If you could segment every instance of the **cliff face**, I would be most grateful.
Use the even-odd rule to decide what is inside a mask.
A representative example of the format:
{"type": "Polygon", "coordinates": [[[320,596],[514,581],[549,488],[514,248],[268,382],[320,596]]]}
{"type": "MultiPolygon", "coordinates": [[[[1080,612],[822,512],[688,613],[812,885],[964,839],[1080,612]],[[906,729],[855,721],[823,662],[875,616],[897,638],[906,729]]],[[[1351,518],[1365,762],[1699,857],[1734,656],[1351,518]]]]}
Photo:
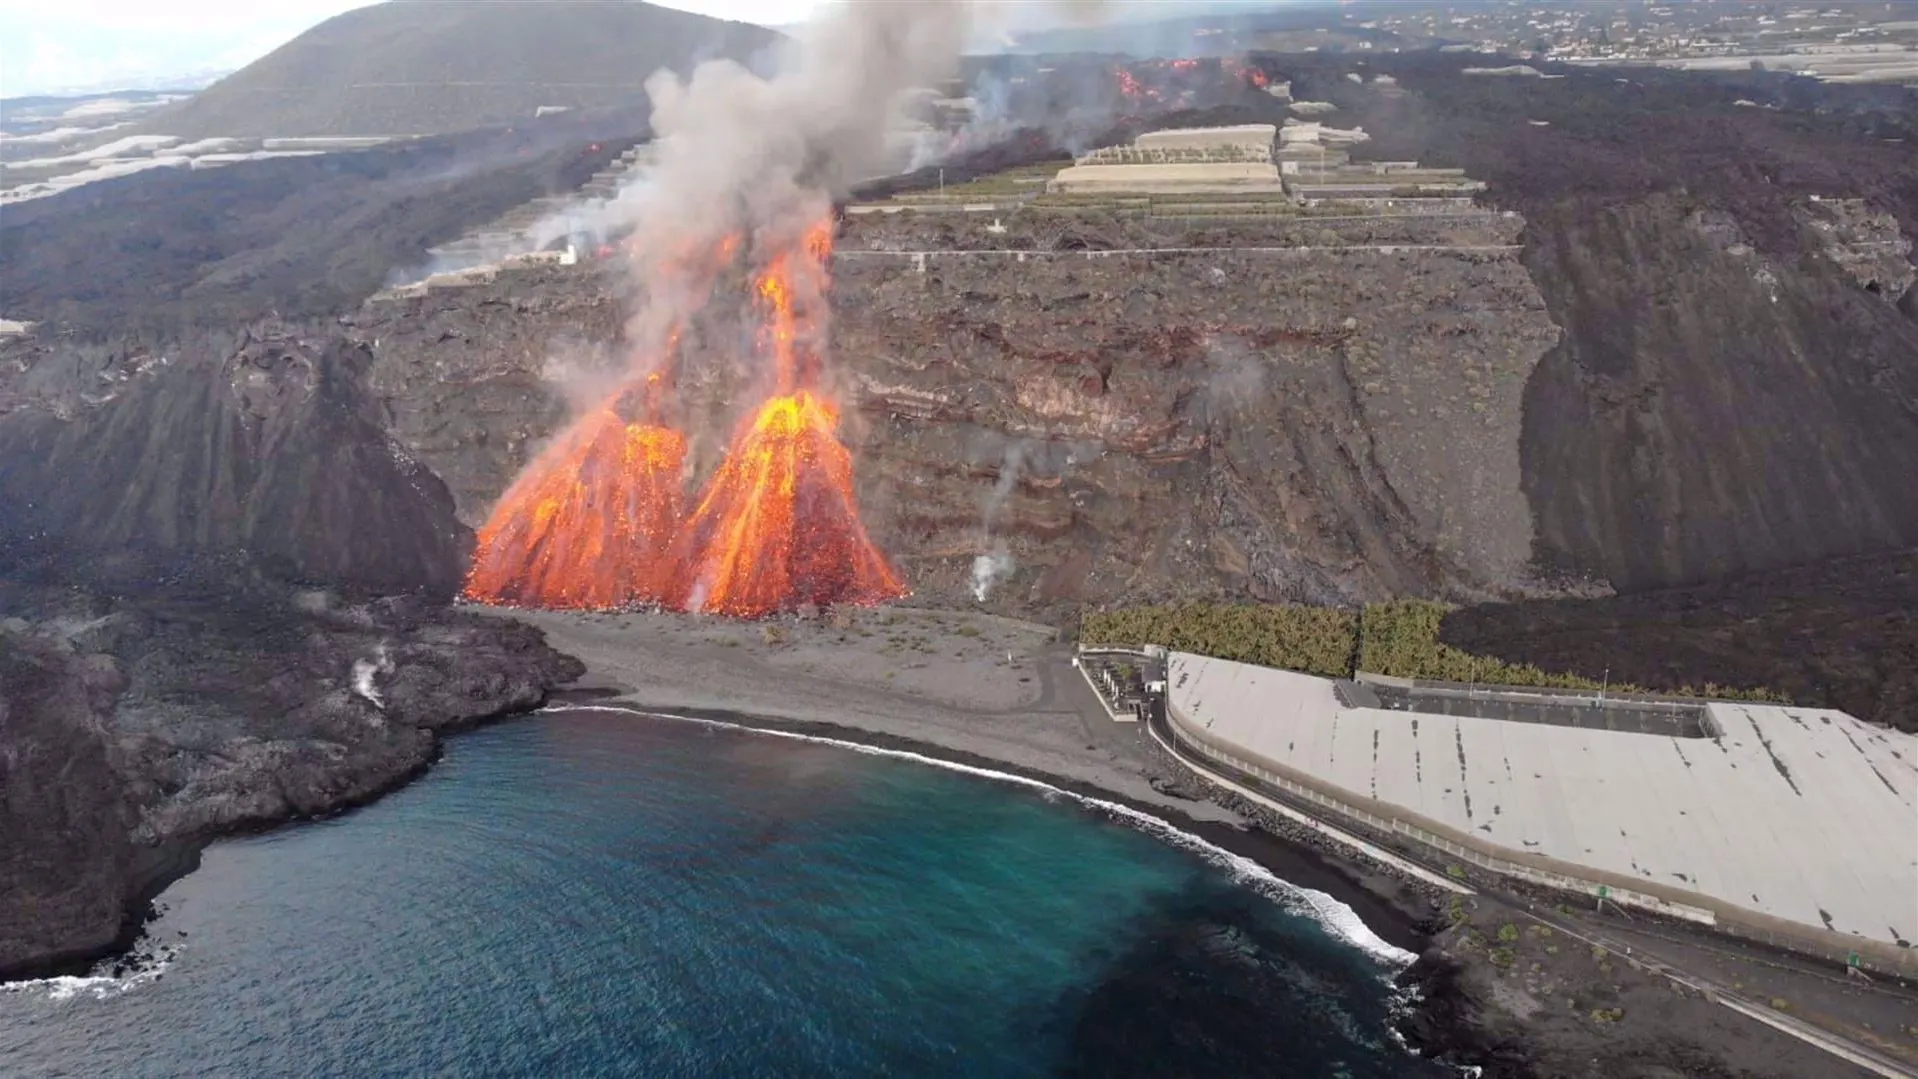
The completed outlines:
{"type": "Polygon", "coordinates": [[[362,388],[372,355],[336,336],[305,336],[285,327],[246,332],[228,348],[211,339],[174,357],[104,355],[95,371],[36,379],[42,368],[67,368],[68,354],[28,342],[17,344],[11,411],[0,416],[0,498],[15,508],[6,528],[13,534],[37,536],[71,549],[151,554],[163,562],[240,555],[271,575],[380,592],[422,591],[448,595],[457,589],[472,537],[456,520],[447,488],[386,434],[376,400],[362,388]]]}
{"type": "MultiPolygon", "coordinates": [[[[922,251],[918,223],[848,224],[834,263],[833,355],[868,524],[923,598],[969,602],[975,557],[1003,550],[1014,567],[997,598],[1013,608],[1184,595],[1228,595],[1311,602],[1349,602],[1394,594],[1506,596],[1530,590],[1531,520],[1520,488],[1519,419],[1525,381],[1557,335],[1511,244],[1522,221],[1492,213],[1449,223],[1404,222],[1418,237],[1338,234],[1292,235],[1290,227],[1239,226],[1220,250],[1137,252],[1129,244],[1179,245],[1111,223],[1082,222],[1043,237],[1014,230],[939,239],[989,243],[993,251],[922,251]]],[[[508,273],[495,282],[370,303],[355,320],[378,357],[374,374],[407,449],[451,481],[463,520],[477,524],[518,468],[566,416],[560,381],[546,378],[552,353],[618,364],[616,282],[587,270],[508,273]]],[[[694,482],[715,466],[725,431],[751,399],[750,381],[715,330],[692,333],[681,381],[685,410],[695,417],[694,482]]]]}
{"type": "Polygon", "coordinates": [[[188,865],[192,851],[218,834],[327,813],[368,800],[426,767],[437,751],[436,733],[539,704],[551,687],[580,675],[580,665],[546,647],[538,631],[502,620],[448,614],[411,599],[347,606],[325,595],[261,586],[98,595],[0,578],[0,750],[0,978],[62,970],[125,941],[138,920],[134,903],[188,865]]]}
{"type": "Polygon", "coordinates": [[[369,387],[390,417],[395,438],[445,482],[463,524],[477,528],[504,486],[546,438],[565,424],[569,409],[559,380],[570,370],[609,368],[621,358],[615,346],[626,316],[609,280],[534,267],[486,285],[435,291],[417,300],[372,300],[354,316],[356,338],[368,344],[376,360],[369,374],[369,387]]]}
{"type": "Polygon", "coordinates": [[[138,815],[110,763],[103,719],[122,680],[112,664],[93,662],[22,632],[24,624],[0,627],[0,764],[0,885],[0,971],[24,960],[57,958],[106,948],[120,936],[123,909],[141,856],[130,837],[138,815]]]}
{"type": "Polygon", "coordinates": [[[0,978],[69,969],[129,939],[141,897],[185,867],[200,844],[223,832],[325,813],[373,798],[429,764],[441,730],[532,707],[582,669],[522,625],[448,612],[417,595],[353,605],[340,597],[400,593],[452,594],[462,577],[471,532],[458,523],[447,488],[388,437],[377,401],[364,387],[371,353],[337,336],[268,327],[165,355],[14,338],[0,355],[0,804],[0,978]],[[285,581],[324,583],[329,589],[294,593],[285,581]]]}
{"type": "Polygon", "coordinates": [[[1518,424],[1523,385],[1555,334],[1513,253],[1493,250],[1385,251],[1360,247],[1340,250],[1228,249],[1201,253],[977,255],[842,258],[836,266],[835,350],[847,365],[866,427],[858,433],[866,501],[921,590],[962,596],[972,558],[1003,538],[1019,568],[1013,602],[1090,601],[1210,594],[1335,604],[1398,594],[1508,595],[1528,588],[1531,524],[1519,487],[1518,424]],[[1008,483],[1003,504],[988,514],[992,489],[1008,483]]]}
{"type": "Polygon", "coordinates": [[[1918,545],[1918,506],[1910,478],[1918,473],[1918,328],[1894,307],[1912,274],[1895,223],[1859,236],[1813,227],[1802,256],[1760,251],[1736,218],[1671,194],[1597,209],[1569,202],[1532,218],[1526,260],[1564,334],[1527,387],[1525,410],[1525,489],[1538,520],[1541,557],[1606,579],[1622,591],[1697,583],[1840,556],[1918,545]]]}

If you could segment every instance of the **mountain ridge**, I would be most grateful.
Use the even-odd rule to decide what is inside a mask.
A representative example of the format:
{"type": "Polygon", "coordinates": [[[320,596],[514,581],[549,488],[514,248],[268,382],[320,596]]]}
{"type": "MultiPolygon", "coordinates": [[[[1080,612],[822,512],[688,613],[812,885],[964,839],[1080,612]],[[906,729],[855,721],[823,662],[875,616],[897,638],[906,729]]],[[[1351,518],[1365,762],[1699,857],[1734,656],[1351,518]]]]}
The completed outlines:
{"type": "Polygon", "coordinates": [[[190,99],[147,118],[141,130],[189,138],[403,136],[449,133],[532,118],[541,108],[587,109],[630,106],[644,102],[644,81],[662,67],[684,72],[705,59],[726,58],[749,64],[784,36],[754,24],[722,20],[631,0],[605,4],[580,0],[494,0],[481,4],[446,4],[393,0],[343,13],[321,23],[190,99]]]}

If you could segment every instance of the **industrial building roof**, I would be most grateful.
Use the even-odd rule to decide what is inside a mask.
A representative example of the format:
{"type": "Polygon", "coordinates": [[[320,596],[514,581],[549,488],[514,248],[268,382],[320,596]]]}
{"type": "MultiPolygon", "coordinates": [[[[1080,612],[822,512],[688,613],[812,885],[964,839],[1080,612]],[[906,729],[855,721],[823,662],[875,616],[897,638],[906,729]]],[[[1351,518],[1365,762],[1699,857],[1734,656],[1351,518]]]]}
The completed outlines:
{"type": "Polygon", "coordinates": [[[1062,169],[1049,185],[1049,190],[1061,192],[1096,191],[1125,191],[1158,192],[1268,189],[1276,193],[1280,190],[1280,174],[1273,164],[1192,162],[1173,164],[1107,164],[1075,165],[1062,169]]]}
{"type": "Polygon", "coordinates": [[[1918,940],[1918,737],[1870,725],[1840,711],[1714,701],[1705,706],[1705,738],[1342,705],[1331,680],[1193,655],[1173,654],[1167,671],[1171,711],[1218,741],[1357,795],[1394,805],[1515,852],[1532,853],[1697,893],[1746,910],[1890,944],[1918,940]]]}

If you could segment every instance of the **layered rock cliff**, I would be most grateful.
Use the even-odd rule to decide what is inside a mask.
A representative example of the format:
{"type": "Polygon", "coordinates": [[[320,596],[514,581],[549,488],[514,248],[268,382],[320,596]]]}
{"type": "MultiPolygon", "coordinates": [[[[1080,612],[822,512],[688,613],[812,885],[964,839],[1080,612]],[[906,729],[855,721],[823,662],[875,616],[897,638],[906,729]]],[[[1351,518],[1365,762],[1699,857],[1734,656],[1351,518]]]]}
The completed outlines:
{"type": "MultiPolygon", "coordinates": [[[[1527,378],[1557,335],[1513,245],[1522,220],[1471,213],[1449,223],[1404,221],[1418,236],[1341,235],[1332,222],[1304,237],[1298,225],[1238,226],[1225,235],[1153,234],[1113,221],[976,232],[973,250],[919,248],[915,222],[848,223],[833,264],[833,369],[840,397],[854,407],[842,434],[859,452],[859,494],[872,530],[924,598],[970,602],[975,558],[1001,550],[1012,559],[999,601],[1017,609],[1199,594],[1342,604],[1394,594],[1504,596],[1533,592],[1531,521],[1520,486],[1520,409],[1527,378]]],[[[371,302],[354,321],[377,355],[373,378],[409,451],[452,481],[463,520],[478,523],[515,471],[568,414],[554,355],[620,364],[618,276],[582,269],[508,273],[491,282],[371,302]]],[[[752,372],[723,330],[694,331],[679,381],[694,437],[693,481],[715,466],[723,435],[751,399],[752,372]]]]}
{"type": "MultiPolygon", "coordinates": [[[[1673,193],[1621,203],[1545,203],[1534,220],[1481,211],[1425,220],[1230,225],[1170,232],[1110,219],[963,225],[914,216],[848,218],[833,265],[833,345],[840,395],[856,408],[843,433],[860,453],[860,495],[876,534],[928,599],[967,601],[975,557],[1002,551],[1015,567],[998,596],[1012,608],[1209,595],[1333,603],[1409,594],[1476,600],[1594,589],[1643,591],[1918,545],[1918,503],[1904,478],[1918,473],[1918,329],[1896,309],[1911,272],[1895,223],[1847,205],[1797,200],[1802,254],[1762,251],[1736,217],[1673,193]]],[[[555,355],[585,367],[621,364],[619,277],[590,270],[544,270],[367,305],[354,332],[375,344],[374,384],[388,396],[399,438],[434,469],[453,477],[462,519],[477,523],[518,466],[568,414],[555,355]]],[[[691,483],[708,471],[751,389],[734,333],[693,333],[681,381],[695,438],[691,483]]]]}

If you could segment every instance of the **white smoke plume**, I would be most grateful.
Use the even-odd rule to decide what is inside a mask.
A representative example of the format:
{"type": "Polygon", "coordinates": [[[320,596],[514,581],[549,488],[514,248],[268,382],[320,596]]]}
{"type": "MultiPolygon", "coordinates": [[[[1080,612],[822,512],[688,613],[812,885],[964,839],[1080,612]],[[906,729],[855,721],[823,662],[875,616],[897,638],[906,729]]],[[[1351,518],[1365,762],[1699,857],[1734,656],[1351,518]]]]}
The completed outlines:
{"type": "Polygon", "coordinates": [[[699,275],[683,273],[682,262],[715,249],[729,237],[741,237],[754,263],[799,247],[806,231],[828,213],[832,198],[883,162],[886,132],[901,91],[951,74],[970,25],[971,5],[961,0],[920,0],[910,3],[846,4],[804,28],[778,74],[764,78],[727,59],[703,63],[686,79],[664,70],[647,80],[658,153],[641,198],[636,200],[637,272],[645,300],[628,333],[642,348],[663,343],[671,328],[705,301],[699,275]]]}
{"type": "Polygon", "coordinates": [[[395,668],[386,644],[382,642],[378,647],[374,658],[355,660],[352,673],[353,692],[384,712],[386,707],[383,697],[376,685],[376,676],[392,674],[395,668]]]}
{"type": "Polygon", "coordinates": [[[994,539],[991,534],[993,525],[1004,502],[1018,481],[1026,457],[1023,443],[1013,442],[1006,447],[997,479],[982,508],[982,538],[989,546],[989,551],[976,557],[972,569],[972,591],[976,602],[984,603],[998,584],[1010,577],[1016,568],[1016,564],[1003,538],[994,539]]]}
{"type": "Polygon", "coordinates": [[[972,569],[972,591],[976,602],[983,603],[989,599],[993,589],[1001,582],[1010,577],[1017,566],[1002,540],[994,542],[993,551],[975,557],[972,569]]]}

